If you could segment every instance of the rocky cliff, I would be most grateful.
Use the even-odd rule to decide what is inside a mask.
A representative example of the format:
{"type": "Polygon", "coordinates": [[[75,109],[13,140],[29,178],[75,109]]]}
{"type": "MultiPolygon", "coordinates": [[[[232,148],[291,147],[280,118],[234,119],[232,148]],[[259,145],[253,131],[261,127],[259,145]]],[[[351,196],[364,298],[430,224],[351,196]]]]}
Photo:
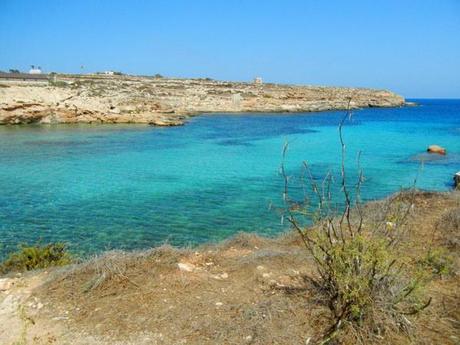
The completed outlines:
{"type": "Polygon", "coordinates": [[[17,83],[8,83],[0,81],[0,124],[47,123],[146,123],[164,126],[183,124],[187,117],[206,112],[304,112],[346,109],[350,96],[352,108],[367,107],[388,107],[401,106],[405,104],[404,98],[390,91],[358,88],[348,88],[226,82],[203,79],[174,79],[126,76],[99,76],[67,75],[58,77],[57,81],[44,84],[29,82],[17,83]]]}

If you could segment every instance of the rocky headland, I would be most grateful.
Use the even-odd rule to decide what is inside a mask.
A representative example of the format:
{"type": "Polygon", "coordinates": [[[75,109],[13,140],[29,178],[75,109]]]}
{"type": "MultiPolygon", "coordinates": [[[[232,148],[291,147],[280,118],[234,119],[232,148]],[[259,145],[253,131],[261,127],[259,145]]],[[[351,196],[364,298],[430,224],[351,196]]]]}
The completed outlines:
{"type": "Polygon", "coordinates": [[[351,108],[402,106],[406,104],[404,98],[390,91],[360,88],[301,86],[217,81],[209,79],[176,79],[130,76],[71,75],[59,75],[50,82],[9,82],[0,80],[0,125],[38,123],[43,124],[66,123],[143,123],[162,126],[181,125],[191,116],[203,113],[220,112],[236,113],[241,112],[308,112],[345,109],[351,97],[351,108]]]}

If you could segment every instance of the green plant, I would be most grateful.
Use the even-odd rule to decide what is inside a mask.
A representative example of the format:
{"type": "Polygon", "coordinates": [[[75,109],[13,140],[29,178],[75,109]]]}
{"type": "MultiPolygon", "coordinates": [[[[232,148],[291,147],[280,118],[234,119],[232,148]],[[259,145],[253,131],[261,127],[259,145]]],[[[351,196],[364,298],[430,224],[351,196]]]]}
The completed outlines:
{"type": "Polygon", "coordinates": [[[313,259],[318,275],[308,277],[330,312],[330,324],[320,337],[319,344],[325,344],[344,336],[350,336],[353,343],[369,343],[391,331],[408,333],[411,324],[406,316],[416,314],[427,307],[432,299],[423,299],[423,288],[427,278],[421,270],[415,270],[410,264],[410,258],[405,255],[402,240],[408,230],[406,224],[412,208],[414,191],[403,194],[399,197],[389,198],[377,213],[377,217],[366,217],[365,210],[360,201],[360,197],[363,174],[360,170],[353,198],[347,179],[347,172],[345,168],[345,146],[343,136],[343,126],[346,120],[351,114],[349,109],[339,125],[339,133],[342,152],[340,187],[344,198],[343,212],[338,213],[331,199],[331,187],[333,180],[329,174],[320,186],[313,178],[307,164],[304,163],[305,174],[309,179],[316,205],[307,196],[301,201],[292,199],[289,194],[289,180],[284,166],[287,144],[283,151],[283,162],[281,166],[281,173],[285,180],[284,197],[286,205],[285,217],[299,234],[306,249],[313,259]],[[304,216],[316,220],[313,227],[303,222],[304,216]]]}
{"type": "Polygon", "coordinates": [[[49,83],[50,86],[65,88],[65,87],[69,87],[69,84],[67,82],[63,81],[56,81],[50,80],[49,83]]]}
{"type": "Polygon", "coordinates": [[[10,253],[6,260],[0,264],[0,272],[5,273],[12,271],[26,271],[35,269],[46,268],[52,266],[59,266],[66,265],[72,262],[71,255],[68,253],[66,245],[62,243],[51,243],[53,244],[41,245],[38,244],[30,246],[26,245],[21,245],[18,250],[18,251],[10,253]]]}
{"type": "Polygon", "coordinates": [[[441,247],[431,248],[426,254],[424,258],[419,262],[422,267],[429,269],[432,273],[437,275],[444,276],[452,274],[454,265],[452,257],[447,250],[441,247]]]}

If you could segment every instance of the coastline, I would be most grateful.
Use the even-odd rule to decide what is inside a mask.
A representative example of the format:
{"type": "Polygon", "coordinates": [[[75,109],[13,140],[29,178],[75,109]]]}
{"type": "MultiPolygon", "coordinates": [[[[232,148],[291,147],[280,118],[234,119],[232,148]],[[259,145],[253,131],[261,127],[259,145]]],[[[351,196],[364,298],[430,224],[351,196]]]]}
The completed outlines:
{"type": "MultiPolygon", "coordinates": [[[[306,253],[298,234],[290,231],[273,239],[250,234],[239,234],[221,243],[202,245],[195,249],[164,246],[137,252],[112,251],[72,265],[0,277],[0,335],[8,343],[13,343],[19,339],[27,343],[40,344],[47,341],[58,344],[205,344],[228,343],[266,344],[274,340],[280,342],[295,339],[306,341],[317,338],[327,323],[326,308],[315,300],[315,291],[306,278],[314,272],[312,258],[306,253]]],[[[415,195],[408,225],[412,229],[404,240],[405,253],[415,267],[430,238],[429,247],[450,248],[457,245],[458,233],[435,231],[448,215],[459,209],[460,194],[456,192],[443,193],[418,191],[415,195]]],[[[430,312],[416,317],[406,316],[416,327],[411,335],[415,339],[429,343],[455,344],[458,337],[454,321],[458,314],[458,291],[459,275],[436,276],[426,290],[434,301],[430,312]],[[434,322],[437,329],[426,327],[434,322]]],[[[365,217],[379,216],[381,205],[393,197],[368,203],[364,207],[365,217]]],[[[458,272],[459,254],[453,249],[453,271],[458,272]]],[[[407,339],[397,337],[391,340],[395,344],[405,344],[407,339]]],[[[402,194],[401,202],[407,201],[402,194]]]]}
{"type": "Polygon", "coordinates": [[[7,83],[0,81],[0,125],[29,124],[86,123],[142,123],[159,126],[175,126],[182,125],[191,117],[208,113],[236,114],[241,113],[283,113],[316,112],[347,109],[349,101],[351,108],[382,107],[398,107],[408,105],[404,98],[390,91],[361,88],[284,85],[217,81],[206,79],[177,79],[119,76],[63,75],[48,83],[19,82],[7,83]]]}

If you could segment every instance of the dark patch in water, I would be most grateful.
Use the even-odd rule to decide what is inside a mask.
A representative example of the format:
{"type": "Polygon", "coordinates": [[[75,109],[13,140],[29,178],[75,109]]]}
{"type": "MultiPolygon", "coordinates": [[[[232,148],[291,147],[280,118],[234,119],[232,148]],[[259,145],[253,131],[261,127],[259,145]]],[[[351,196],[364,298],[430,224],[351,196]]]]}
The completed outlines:
{"type": "Polygon", "coordinates": [[[168,183],[179,182],[181,181],[181,178],[173,175],[159,174],[153,172],[151,173],[137,173],[135,177],[133,177],[133,180],[144,181],[149,181],[157,183],[160,182],[168,183]]]}
{"type": "Polygon", "coordinates": [[[456,135],[456,136],[460,136],[460,127],[456,128],[450,128],[447,130],[449,134],[456,135]]]}
{"type": "Polygon", "coordinates": [[[227,139],[229,140],[225,140],[219,141],[217,143],[218,145],[227,146],[243,146],[247,147],[254,146],[253,144],[249,143],[246,141],[234,139],[227,139]]]}
{"type": "Polygon", "coordinates": [[[447,180],[444,184],[445,187],[449,189],[454,189],[455,187],[455,185],[452,178],[452,182],[447,182],[447,180]]]}
{"type": "Polygon", "coordinates": [[[25,141],[24,143],[25,145],[40,146],[59,146],[63,147],[76,146],[82,146],[91,144],[91,142],[89,141],[82,141],[62,140],[39,140],[35,141],[25,141]]]}
{"type": "Polygon", "coordinates": [[[89,137],[92,139],[103,139],[107,138],[107,136],[101,135],[93,135],[89,137]]]}
{"type": "Polygon", "coordinates": [[[460,155],[456,153],[444,155],[433,154],[427,153],[420,153],[422,154],[417,154],[404,159],[397,162],[399,164],[414,164],[421,165],[419,164],[437,165],[448,166],[452,165],[456,165],[456,166],[460,165],[460,155]]]}
{"type": "Polygon", "coordinates": [[[273,137],[298,134],[318,133],[318,131],[313,129],[303,128],[301,123],[297,123],[293,126],[289,126],[285,124],[274,121],[267,120],[267,123],[264,123],[256,121],[246,121],[247,123],[222,121],[222,123],[215,123],[203,136],[204,139],[211,139],[224,140],[228,139],[233,140],[244,139],[244,141],[258,140],[273,137]]]}

